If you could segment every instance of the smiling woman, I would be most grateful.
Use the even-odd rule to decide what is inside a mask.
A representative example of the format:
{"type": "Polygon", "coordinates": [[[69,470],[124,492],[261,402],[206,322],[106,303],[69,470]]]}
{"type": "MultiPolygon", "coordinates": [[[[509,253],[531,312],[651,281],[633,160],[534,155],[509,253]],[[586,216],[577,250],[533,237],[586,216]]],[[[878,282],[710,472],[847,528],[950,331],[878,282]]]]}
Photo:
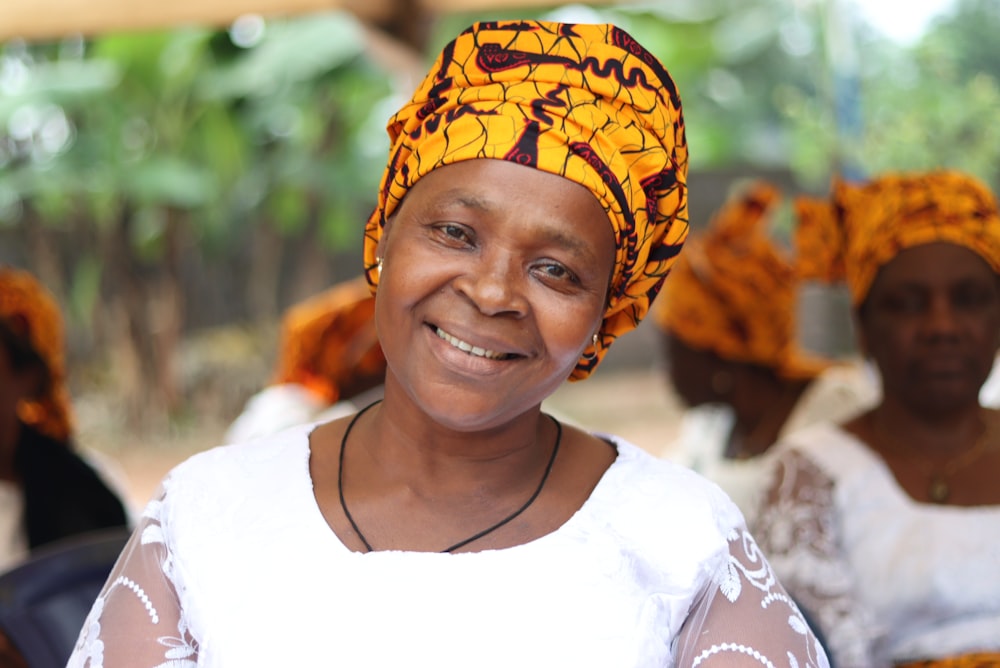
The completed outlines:
{"type": "Polygon", "coordinates": [[[540,408],[561,383],[590,375],[616,337],[634,328],[646,314],[687,234],[687,151],[679,99],[666,69],[626,33],[612,26],[521,21],[474,25],[447,45],[413,99],[388,123],[392,146],[376,209],[367,224],[364,247],[366,273],[375,295],[375,323],[387,364],[384,399],[349,417],[199,454],[170,473],[94,607],[70,665],[134,666],[177,665],[556,666],[756,666],[769,662],[825,667],[825,654],[764,560],[735,505],[716,487],[683,468],[655,459],[624,440],[563,425],[540,408]]]}

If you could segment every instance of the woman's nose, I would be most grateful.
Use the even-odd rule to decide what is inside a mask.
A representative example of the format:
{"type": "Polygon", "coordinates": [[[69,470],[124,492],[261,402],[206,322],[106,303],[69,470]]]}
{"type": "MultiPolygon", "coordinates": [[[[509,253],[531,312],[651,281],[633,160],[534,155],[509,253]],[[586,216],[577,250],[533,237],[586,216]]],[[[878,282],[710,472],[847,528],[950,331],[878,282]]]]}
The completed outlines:
{"type": "Polygon", "coordinates": [[[527,301],[525,290],[527,277],[522,270],[519,262],[507,253],[484,253],[471,261],[468,268],[455,282],[456,289],[468,299],[481,313],[492,316],[507,313],[520,316],[527,312],[527,301]]]}
{"type": "Polygon", "coordinates": [[[925,323],[926,330],[930,333],[938,335],[949,335],[954,333],[958,330],[959,326],[958,314],[954,306],[948,298],[944,296],[935,296],[930,302],[925,323]]]}

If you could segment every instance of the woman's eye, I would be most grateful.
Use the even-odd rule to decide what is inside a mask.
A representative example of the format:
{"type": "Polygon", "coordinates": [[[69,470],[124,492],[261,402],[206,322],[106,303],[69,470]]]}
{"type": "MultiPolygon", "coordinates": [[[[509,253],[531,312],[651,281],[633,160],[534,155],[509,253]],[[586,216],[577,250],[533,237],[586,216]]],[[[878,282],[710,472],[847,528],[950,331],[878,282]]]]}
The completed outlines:
{"type": "Polygon", "coordinates": [[[546,279],[548,279],[562,282],[579,283],[578,278],[568,269],[563,265],[558,263],[551,262],[540,264],[538,268],[546,279]]]}
{"type": "Polygon", "coordinates": [[[955,290],[952,296],[952,301],[955,307],[964,310],[976,310],[993,304],[996,299],[996,295],[995,291],[986,286],[966,285],[955,290]]]}
{"type": "Polygon", "coordinates": [[[436,230],[450,241],[466,243],[470,243],[472,239],[471,233],[463,226],[455,223],[445,223],[437,226],[436,230]]]}
{"type": "Polygon", "coordinates": [[[882,300],[882,306],[885,311],[895,314],[915,314],[921,312],[925,307],[925,300],[922,295],[911,293],[896,294],[888,295],[882,300]]]}

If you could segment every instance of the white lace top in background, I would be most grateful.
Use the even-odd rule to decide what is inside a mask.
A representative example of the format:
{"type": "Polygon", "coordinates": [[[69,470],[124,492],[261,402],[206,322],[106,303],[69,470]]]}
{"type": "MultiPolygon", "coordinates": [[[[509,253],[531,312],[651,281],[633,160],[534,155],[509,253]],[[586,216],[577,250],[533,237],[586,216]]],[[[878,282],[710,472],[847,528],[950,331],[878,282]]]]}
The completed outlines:
{"type": "Polygon", "coordinates": [[[960,507],[920,503],[907,496],[881,458],[850,433],[828,423],[795,433],[779,445],[775,485],[768,494],[772,502],[759,514],[754,531],[784,585],[818,623],[836,668],[877,668],[908,660],[943,658],[972,652],[1000,650],[1000,506],[960,507]]]}
{"type": "Polygon", "coordinates": [[[581,509],[557,531],[522,546],[474,553],[444,554],[385,551],[362,554],[348,550],[327,525],[315,501],[309,471],[309,434],[314,426],[302,426],[265,440],[209,450],[183,463],[169,475],[94,606],[69,665],[97,668],[316,666],[552,667],[827,666],[827,659],[744,528],[741,514],[719,489],[684,468],[656,459],[630,444],[615,439],[618,456],[581,509]]]}
{"type": "MultiPolygon", "coordinates": [[[[732,498],[752,526],[761,495],[768,481],[769,453],[746,459],[726,458],[725,451],[734,423],[734,413],[727,405],[709,404],[688,409],[682,417],[677,440],[664,451],[665,457],[689,467],[716,483],[732,498]]],[[[876,401],[879,391],[866,369],[859,363],[845,363],[830,367],[817,377],[800,397],[779,433],[779,439],[820,421],[840,422],[862,411],[876,401]]]]}

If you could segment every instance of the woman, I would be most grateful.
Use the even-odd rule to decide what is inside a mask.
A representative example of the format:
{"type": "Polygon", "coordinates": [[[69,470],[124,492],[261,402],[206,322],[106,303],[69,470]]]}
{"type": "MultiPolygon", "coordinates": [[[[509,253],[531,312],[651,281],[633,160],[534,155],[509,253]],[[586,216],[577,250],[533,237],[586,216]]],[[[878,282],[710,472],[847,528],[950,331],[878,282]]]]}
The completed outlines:
{"type": "Polygon", "coordinates": [[[844,424],[819,425],[792,435],[779,446],[782,454],[757,527],[767,552],[790,591],[820,625],[837,668],[901,665],[960,666],[1000,666],[1000,414],[980,406],[977,393],[990,372],[1000,339],[1000,217],[994,197],[980,182],[960,173],[943,171],[923,174],[886,175],[862,186],[839,185],[832,205],[803,201],[801,231],[812,275],[829,279],[844,275],[852,299],[860,347],[880,371],[882,398],[876,406],[844,424]]]}
{"type": "Polygon", "coordinates": [[[65,382],[61,315],[54,299],[36,279],[27,272],[0,266],[0,570],[5,570],[22,561],[35,549],[61,539],[89,531],[127,525],[126,509],[120,497],[76,450],[73,444],[70,405],[65,382]]]}
{"type": "Polygon", "coordinates": [[[766,452],[782,435],[822,419],[837,420],[858,412],[874,390],[861,370],[808,355],[796,345],[797,277],[793,259],[769,238],[767,226],[780,198],[778,190],[764,181],[752,182],[722,207],[702,234],[689,239],[654,308],[672,387],[689,408],[683,416],[677,439],[663,453],[715,481],[730,495],[750,522],[767,479],[766,452]]]}
{"type": "Polygon", "coordinates": [[[635,327],[648,308],[685,236],[687,154],[679,101],[666,70],[643,48],[616,27],[522,21],[475,24],[447,46],[414,97],[388,124],[392,146],[378,205],[365,231],[364,258],[376,299],[375,321],[387,363],[384,399],[351,417],[285,432],[278,438],[201,453],[174,471],[113,576],[84,629],[72,665],[151,666],[170,660],[200,665],[660,666],[705,664],[758,666],[765,654],[784,664],[825,665],[825,657],[746,532],[738,510],[718,489],[682,468],[654,459],[628,443],[564,426],[540,412],[540,403],[566,379],[589,376],[616,337],[635,327]]]}
{"type": "Polygon", "coordinates": [[[277,370],[272,384],[254,395],[227,431],[224,442],[232,443],[259,438],[297,424],[329,420],[353,413],[382,393],[380,387],[385,375],[385,359],[378,342],[374,320],[374,299],[365,278],[360,276],[336,285],[321,293],[294,306],[283,317],[277,370]]]}

